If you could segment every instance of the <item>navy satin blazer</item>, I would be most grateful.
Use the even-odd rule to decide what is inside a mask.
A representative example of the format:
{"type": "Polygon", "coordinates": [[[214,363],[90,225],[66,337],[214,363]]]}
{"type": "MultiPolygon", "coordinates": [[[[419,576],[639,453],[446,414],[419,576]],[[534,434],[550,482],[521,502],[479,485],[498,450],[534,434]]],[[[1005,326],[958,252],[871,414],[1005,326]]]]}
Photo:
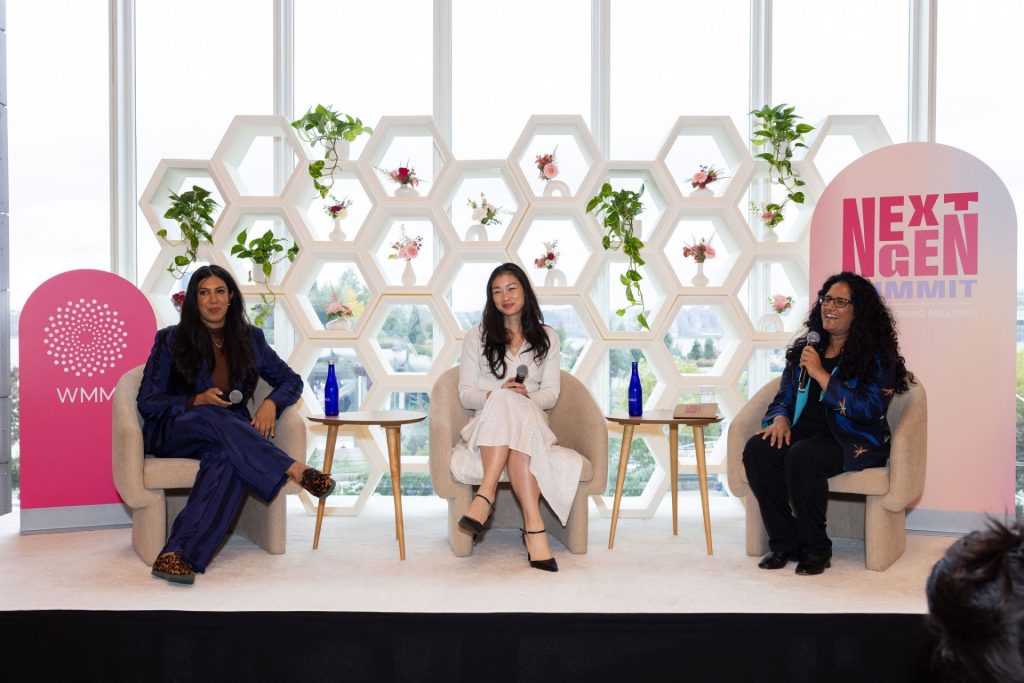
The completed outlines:
{"type": "MultiPolygon", "coordinates": [[[[895,373],[893,369],[884,369],[879,358],[877,362],[878,369],[872,382],[864,383],[856,378],[841,380],[836,376],[839,366],[834,370],[826,388],[819,399],[826,404],[826,418],[831,433],[841,444],[844,454],[844,471],[855,471],[884,465],[889,457],[891,434],[886,415],[889,404],[895,392],[895,373]]],[[[794,427],[799,417],[795,415],[800,367],[788,363],[781,377],[780,388],[765,414],[763,426],[767,427],[779,415],[785,416],[794,427]]]]}
{"type": "MultiPolygon", "coordinates": [[[[175,418],[186,411],[188,399],[212,387],[211,369],[204,364],[193,383],[189,385],[174,368],[172,350],[177,326],[170,326],[157,332],[154,344],[146,364],[137,399],[138,410],[144,419],[143,433],[146,452],[150,452],[166,440],[175,418]]],[[[283,410],[297,401],[302,391],[302,379],[276,353],[268,344],[261,329],[250,325],[252,355],[260,377],[273,387],[268,397],[276,404],[278,418],[283,410]]],[[[225,409],[234,411],[251,421],[251,416],[244,402],[225,409]]],[[[243,391],[241,383],[233,387],[243,391]]]]}

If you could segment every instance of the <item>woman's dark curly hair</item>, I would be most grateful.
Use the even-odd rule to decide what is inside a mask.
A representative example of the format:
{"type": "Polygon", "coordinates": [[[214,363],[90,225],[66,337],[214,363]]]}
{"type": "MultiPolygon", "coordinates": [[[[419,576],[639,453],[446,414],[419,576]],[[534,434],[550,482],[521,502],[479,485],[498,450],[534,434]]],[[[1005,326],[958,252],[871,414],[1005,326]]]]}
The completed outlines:
{"type": "Polygon", "coordinates": [[[544,326],[542,312],[527,275],[519,266],[513,263],[505,263],[494,269],[489,278],[486,287],[486,298],[480,327],[484,354],[493,375],[499,379],[505,377],[507,369],[506,356],[509,341],[504,322],[504,316],[494,303],[492,292],[493,281],[500,275],[509,274],[516,278],[522,287],[524,298],[524,306],[521,316],[521,329],[525,342],[534,353],[535,360],[539,363],[545,358],[550,346],[550,341],[544,326]]]}
{"type": "Polygon", "coordinates": [[[926,585],[929,609],[928,626],[938,641],[933,653],[932,665],[936,680],[964,682],[975,681],[1024,681],[1024,657],[1021,632],[1024,622],[1024,538],[1020,525],[1005,526],[991,519],[986,530],[973,532],[955,542],[934,566],[926,585]]]}
{"type": "Polygon", "coordinates": [[[237,284],[228,271],[218,265],[208,265],[196,269],[190,278],[181,310],[181,317],[175,336],[172,353],[175,370],[191,385],[194,381],[204,362],[211,372],[215,365],[210,333],[201,318],[198,303],[198,290],[201,283],[211,276],[221,279],[227,286],[229,293],[229,303],[224,323],[224,353],[229,365],[229,377],[232,387],[241,382],[244,390],[243,404],[250,399],[257,383],[258,375],[250,344],[250,325],[237,284]]]}
{"type": "MultiPolygon", "coordinates": [[[[894,319],[886,304],[873,285],[866,278],[854,273],[845,271],[828,277],[819,291],[817,299],[805,322],[808,331],[816,331],[820,336],[819,349],[827,348],[831,336],[822,327],[820,299],[838,282],[845,282],[851,291],[851,304],[854,308],[854,316],[849,335],[842,351],[842,360],[838,373],[840,379],[858,378],[861,382],[872,382],[878,370],[876,363],[879,358],[885,367],[895,370],[895,388],[898,393],[907,392],[910,383],[914,381],[913,375],[906,370],[904,358],[900,354],[894,319]]],[[[799,357],[806,342],[806,335],[802,335],[787,350],[786,357],[788,362],[794,365],[799,364],[799,357]]]]}

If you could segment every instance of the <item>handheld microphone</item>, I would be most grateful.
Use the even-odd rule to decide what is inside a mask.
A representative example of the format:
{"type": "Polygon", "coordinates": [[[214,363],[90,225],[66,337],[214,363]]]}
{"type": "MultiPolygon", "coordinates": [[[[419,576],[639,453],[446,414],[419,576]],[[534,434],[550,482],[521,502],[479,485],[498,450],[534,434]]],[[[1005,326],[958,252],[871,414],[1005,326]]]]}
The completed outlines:
{"type": "Polygon", "coordinates": [[[515,382],[522,384],[525,379],[528,373],[528,367],[524,364],[520,364],[517,368],[516,373],[515,382]]]}
{"type": "Polygon", "coordinates": [[[230,402],[233,404],[237,404],[241,402],[243,398],[243,394],[239,390],[235,389],[230,392],[228,397],[230,402]]]}
{"type": "MultiPolygon", "coordinates": [[[[809,377],[806,367],[801,367],[798,384],[800,392],[801,391],[805,390],[807,386],[809,377]]],[[[805,346],[816,346],[820,341],[820,334],[813,330],[807,333],[805,346]]]]}

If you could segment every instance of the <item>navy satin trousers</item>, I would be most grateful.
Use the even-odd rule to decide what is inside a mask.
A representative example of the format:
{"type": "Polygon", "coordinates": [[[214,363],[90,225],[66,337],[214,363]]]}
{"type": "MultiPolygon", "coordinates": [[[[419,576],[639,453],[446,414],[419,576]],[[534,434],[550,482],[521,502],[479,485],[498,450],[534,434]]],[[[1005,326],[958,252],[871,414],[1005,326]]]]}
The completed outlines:
{"type": "Polygon", "coordinates": [[[743,461],[750,487],[756,497],[769,539],[769,547],[773,552],[798,553],[802,557],[808,553],[831,556],[832,544],[826,533],[826,513],[828,498],[828,479],[842,472],[844,463],[842,447],[831,434],[803,435],[795,428],[791,433],[791,444],[778,449],[758,433],[749,439],[744,449],[743,461]]]}
{"type": "Polygon", "coordinates": [[[267,502],[271,501],[288,479],[286,472],[294,460],[256,432],[245,416],[229,409],[211,405],[200,405],[190,409],[175,419],[169,438],[152,453],[158,457],[184,457],[198,459],[201,465],[185,506],[174,522],[167,542],[162,552],[179,552],[195,571],[203,572],[232,525],[247,490],[267,502]]]}

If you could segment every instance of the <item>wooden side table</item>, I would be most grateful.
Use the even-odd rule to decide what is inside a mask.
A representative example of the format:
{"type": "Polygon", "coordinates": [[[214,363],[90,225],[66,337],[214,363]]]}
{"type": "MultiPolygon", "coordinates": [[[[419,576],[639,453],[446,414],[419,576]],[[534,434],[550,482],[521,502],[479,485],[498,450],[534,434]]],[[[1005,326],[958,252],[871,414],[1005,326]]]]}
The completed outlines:
{"type": "MultiPolygon", "coordinates": [[[[395,410],[341,412],[338,416],[308,416],[309,421],[327,425],[328,431],[322,472],[329,474],[331,471],[339,427],[346,425],[367,425],[380,426],[385,429],[395,511],[396,536],[398,540],[401,561],[405,559],[404,527],[401,500],[400,478],[401,474],[400,451],[400,430],[402,425],[416,423],[425,420],[427,415],[423,412],[395,410]]],[[[314,550],[318,548],[319,537],[327,499],[321,499],[318,503],[317,516],[313,546],[314,550]]]]}
{"type": "Polygon", "coordinates": [[[648,410],[641,416],[630,416],[626,414],[615,414],[605,417],[608,421],[623,425],[623,434],[615,492],[608,548],[613,547],[627,465],[634,431],[636,425],[668,425],[670,474],[672,501],[673,535],[678,535],[678,429],[681,424],[692,428],[694,436],[695,450],[702,506],[707,549],[709,555],[713,554],[709,512],[707,477],[703,430],[705,426],[722,421],[722,417],[706,418],[675,418],[672,410],[648,410]]]}

